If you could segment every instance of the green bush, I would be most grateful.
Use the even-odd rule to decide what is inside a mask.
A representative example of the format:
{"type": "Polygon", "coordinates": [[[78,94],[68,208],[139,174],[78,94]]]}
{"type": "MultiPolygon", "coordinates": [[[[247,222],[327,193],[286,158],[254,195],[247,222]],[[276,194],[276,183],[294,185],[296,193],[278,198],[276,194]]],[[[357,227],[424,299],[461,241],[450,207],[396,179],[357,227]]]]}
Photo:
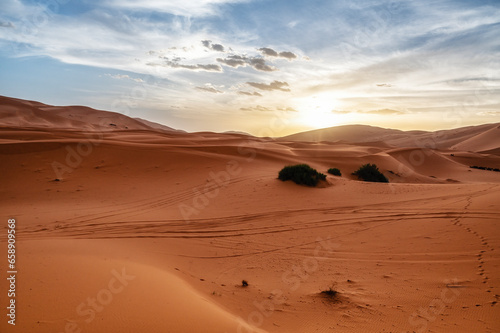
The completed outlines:
{"type": "Polygon", "coordinates": [[[292,180],[297,184],[301,184],[309,186],[316,186],[320,180],[326,180],[326,175],[320,173],[306,164],[298,164],[300,165],[287,166],[282,169],[279,173],[278,179],[283,181],[292,180]]]}
{"type": "Polygon", "coordinates": [[[337,168],[330,168],[329,170],[328,168],[328,173],[329,173],[336,176],[341,176],[341,173],[339,169],[337,168]]]}
{"type": "Polygon", "coordinates": [[[357,171],[353,172],[353,175],[357,176],[360,180],[371,182],[388,182],[388,179],[379,171],[378,167],[374,164],[365,164],[360,167],[357,171]]]}

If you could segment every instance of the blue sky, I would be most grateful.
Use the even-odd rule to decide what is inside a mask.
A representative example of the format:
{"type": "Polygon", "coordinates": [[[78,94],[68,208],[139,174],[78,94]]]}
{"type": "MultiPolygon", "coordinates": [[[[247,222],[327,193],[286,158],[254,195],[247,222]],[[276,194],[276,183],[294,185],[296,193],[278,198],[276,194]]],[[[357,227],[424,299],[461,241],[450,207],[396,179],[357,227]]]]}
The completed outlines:
{"type": "Polygon", "coordinates": [[[500,121],[500,1],[393,1],[201,0],[194,1],[178,0],[112,0],[96,1],[56,0],[34,1],[3,0],[0,6],[0,94],[58,105],[85,105],[147,119],[190,131],[210,130],[215,131],[237,130],[258,134],[282,135],[307,129],[357,123],[404,129],[438,129],[500,121]],[[287,126],[272,126],[278,121],[287,126]]]}

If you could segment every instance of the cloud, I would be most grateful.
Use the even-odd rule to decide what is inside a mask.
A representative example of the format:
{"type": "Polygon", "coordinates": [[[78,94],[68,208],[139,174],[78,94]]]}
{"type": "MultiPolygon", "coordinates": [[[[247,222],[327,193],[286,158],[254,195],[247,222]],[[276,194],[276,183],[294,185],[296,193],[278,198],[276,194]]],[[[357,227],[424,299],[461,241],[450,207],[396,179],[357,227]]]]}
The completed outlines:
{"type": "Polygon", "coordinates": [[[270,48],[259,48],[261,49],[257,49],[262,52],[262,54],[266,55],[267,56],[278,57],[278,52],[270,48]]]}
{"type": "Polygon", "coordinates": [[[297,110],[291,107],[287,107],[283,108],[277,108],[277,110],[281,111],[294,112],[298,112],[297,110]]]}
{"type": "Polygon", "coordinates": [[[242,111],[250,111],[269,112],[281,111],[290,112],[299,112],[291,107],[275,108],[273,108],[266,107],[259,105],[258,105],[254,107],[243,107],[239,109],[242,111]]]}
{"type": "Polygon", "coordinates": [[[266,63],[265,59],[260,57],[251,57],[236,55],[230,55],[225,58],[217,58],[216,61],[225,65],[235,68],[248,66],[252,67],[256,70],[261,71],[270,72],[278,70],[277,68],[270,66],[266,63]]]}
{"type": "Polygon", "coordinates": [[[182,59],[177,57],[176,58],[170,59],[166,57],[159,57],[165,59],[164,63],[160,64],[156,63],[147,63],[148,66],[157,66],[168,67],[178,69],[199,70],[211,72],[222,72],[223,70],[221,66],[217,64],[199,64],[193,65],[181,64],[178,62],[182,59]]]}
{"type": "Polygon", "coordinates": [[[222,72],[222,67],[216,64],[209,64],[205,65],[201,64],[197,64],[199,65],[196,65],[196,69],[201,69],[207,71],[213,71],[222,72]]]}
{"type": "Polygon", "coordinates": [[[285,51],[284,52],[280,52],[279,55],[280,57],[289,59],[290,60],[295,59],[297,58],[297,54],[296,56],[293,52],[285,51]]]}
{"type": "Polygon", "coordinates": [[[145,81],[144,80],[140,78],[133,78],[128,75],[124,75],[118,74],[114,75],[110,74],[106,74],[104,75],[112,78],[115,79],[122,79],[133,80],[133,81],[141,83],[145,81]]]}
{"type": "Polygon", "coordinates": [[[332,110],[331,112],[335,114],[347,114],[351,113],[351,111],[339,110],[332,110]]]}
{"type": "Polygon", "coordinates": [[[215,15],[219,12],[218,7],[225,4],[246,2],[248,0],[199,0],[195,1],[183,0],[171,0],[167,1],[161,0],[145,0],[141,1],[131,0],[104,0],[104,4],[113,8],[119,8],[132,11],[154,11],[172,14],[177,16],[198,17],[215,15]]]}
{"type": "Polygon", "coordinates": [[[388,115],[404,114],[405,113],[397,110],[389,109],[379,109],[377,110],[361,111],[361,113],[369,114],[388,115]]]}
{"type": "Polygon", "coordinates": [[[264,111],[266,112],[273,111],[273,109],[266,107],[260,106],[262,105],[258,105],[254,107],[250,107],[240,108],[240,110],[245,111],[264,111]]]}
{"type": "Polygon", "coordinates": [[[264,47],[264,48],[257,49],[262,52],[263,55],[271,57],[280,57],[285,58],[289,60],[296,59],[297,57],[297,55],[292,52],[288,51],[278,52],[270,48],[268,48],[264,47]]]}
{"type": "Polygon", "coordinates": [[[222,94],[224,93],[223,91],[219,90],[210,84],[206,84],[205,86],[199,86],[195,87],[195,89],[211,93],[220,94],[218,93],[222,94]]]}
{"type": "Polygon", "coordinates": [[[278,70],[277,69],[277,68],[267,65],[264,59],[262,58],[255,57],[251,57],[250,59],[249,57],[249,64],[255,69],[261,71],[269,72],[278,70]]]}
{"type": "Polygon", "coordinates": [[[263,95],[257,92],[252,92],[254,93],[243,91],[238,91],[237,93],[241,95],[254,96],[262,97],[261,96],[263,95]]]}
{"type": "Polygon", "coordinates": [[[483,111],[476,113],[477,115],[482,116],[493,116],[497,117],[500,116],[500,111],[483,111]]]}
{"type": "Polygon", "coordinates": [[[220,58],[217,58],[216,61],[218,62],[234,68],[242,67],[246,66],[247,62],[247,58],[245,57],[240,56],[236,55],[230,55],[224,59],[220,58]]]}
{"type": "Polygon", "coordinates": [[[286,92],[290,92],[289,85],[287,82],[275,81],[271,82],[273,83],[267,84],[263,83],[247,82],[247,84],[253,87],[261,90],[270,91],[277,90],[286,92]]]}
{"type": "MultiPolygon", "coordinates": [[[[367,114],[386,115],[390,115],[403,114],[405,113],[397,110],[389,109],[385,108],[387,109],[368,110],[364,111],[361,110],[355,111],[356,113],[367,114]]],[[[354,111],[342,110],[332,110],[331,112],[335,114],[347,114],[354,113],[354,111]]]]}
{"type": "Polygon", "coordinates": [[[225,48],[223,45],[219,44],[213,44],[211,40],[203,40],[202,42],[203,46],[204,46],[209,49],[214,51],[221,52],[225,52],[225,48]]]}
{"type": "Polygon", "coordinates": [[[12,22],[8,22],[0,21],[0,27],[9,28],[15,28],[15,27],[12,22]]]}

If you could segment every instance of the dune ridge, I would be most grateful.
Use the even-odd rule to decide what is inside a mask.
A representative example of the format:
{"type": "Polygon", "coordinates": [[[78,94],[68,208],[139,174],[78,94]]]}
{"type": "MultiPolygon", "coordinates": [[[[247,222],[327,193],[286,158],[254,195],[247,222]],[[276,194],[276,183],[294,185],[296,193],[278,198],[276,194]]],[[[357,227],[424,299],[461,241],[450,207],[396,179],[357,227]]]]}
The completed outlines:
{"type": "Polygon", "coordinates": [[[315,142],[326,141],[334,142],[341,141],[359,144],[364,143],[381,142],[393,147],[406,148],[414,147],[438,149],[452,149],[473,151],[477,152],[485,150],[496,149],[500,147],[499,136],[499,128],[500,124],[494,123],[475,126],[470,126],[448,130],[442,130],[433,132],[419,131],[403,131],[364,125],[349,125],[309,131],[290,135],[282,138],[286,140],[315,142]]]}
{"type": "Polygon", "coordinates": [[[37,102],[0,96],[0,126],[7,127],[65,129],[81,131],[86,130],[102,131],[109,130],[118,130],[122,129],[175,132],[175,130],[167,126],[151,122],[138,118],[133,118],[114,112],[97,110],[89,107],[81,106],[52,106],[37,102]]]}

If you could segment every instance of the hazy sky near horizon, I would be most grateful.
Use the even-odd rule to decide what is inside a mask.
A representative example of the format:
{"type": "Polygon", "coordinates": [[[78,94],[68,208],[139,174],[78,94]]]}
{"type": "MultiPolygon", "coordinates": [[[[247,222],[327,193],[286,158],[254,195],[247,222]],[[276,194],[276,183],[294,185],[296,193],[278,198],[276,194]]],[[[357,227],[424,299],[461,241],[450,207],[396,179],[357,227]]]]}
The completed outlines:
{"type": "Polygon", "coordinates": [[[254,134],[278,136],[309,129],[356,123],[403,129],[440,129],[500,121],[500,2],[464,0],[383,1],[271,0],[103,0],[99,1],[85,0],[2,0],[0,7],[0,95],[36,100],[55,105],[85,105],[147,119],[190,131],[245,131],[254,134]]]}

